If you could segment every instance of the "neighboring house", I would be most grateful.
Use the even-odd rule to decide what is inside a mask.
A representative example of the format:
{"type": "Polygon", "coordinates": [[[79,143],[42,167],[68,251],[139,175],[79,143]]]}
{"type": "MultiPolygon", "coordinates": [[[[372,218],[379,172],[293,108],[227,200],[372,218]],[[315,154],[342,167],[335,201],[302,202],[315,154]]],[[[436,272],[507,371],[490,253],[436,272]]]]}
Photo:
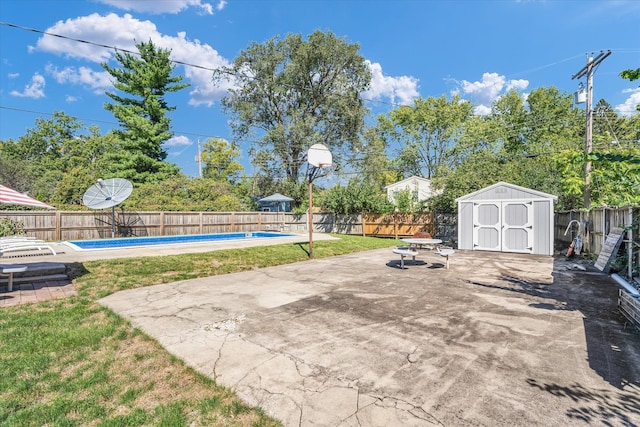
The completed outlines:
{"type": "Polygon", "coordinates": [[[387,198],[391,203],[396,204],[396,194],[402,191],[411,191],[414,201],[418,202],[427,200],[440,193],[432,190],[431,185],[431,181],[428,179],[416,176],[411,177],[387,186],[385,188],[387,192],[387,198]]]}
{"type": "Polygon", "coordinates": [[[260,211],[267,212],[291,212],[291,202],[295,200],[279,193],[276,193],[272,195],[258,200],[257,202],[260,208],[260,211]]]}

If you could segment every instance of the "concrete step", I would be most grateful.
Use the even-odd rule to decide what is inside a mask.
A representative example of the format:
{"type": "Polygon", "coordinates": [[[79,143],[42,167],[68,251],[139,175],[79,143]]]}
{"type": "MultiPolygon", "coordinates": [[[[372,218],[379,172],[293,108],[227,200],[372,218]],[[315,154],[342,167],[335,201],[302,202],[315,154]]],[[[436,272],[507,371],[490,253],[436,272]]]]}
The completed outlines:
{"type": "MultiPolygon", "coordinates": [[[[21,277],[14,277],[13,284],[14,287],[20,284],[29,284],[47,282],[69,282],[68,276],[64,274],[56,274],[52,275],[35,276],[21,277]]],[[[0,279],[0,286],[8,286],[8,279],[9,278],[5,277],[0,279]]]]}
{"type": "MultiPolygon", "coordinates": [[[[68,277],[66,273],[66,266],[64,263],[44,262],[36,262],[34,263],[0,263],[3,265],[22,265],[27,266],[27,270],[23,272],[14,273],[13,284],[32,283],[48,281],[69,281],[68,277]]],[[[7,285],[8,281],[8,276],[4,275],[0,275],[0,285],[7,285]]]]}

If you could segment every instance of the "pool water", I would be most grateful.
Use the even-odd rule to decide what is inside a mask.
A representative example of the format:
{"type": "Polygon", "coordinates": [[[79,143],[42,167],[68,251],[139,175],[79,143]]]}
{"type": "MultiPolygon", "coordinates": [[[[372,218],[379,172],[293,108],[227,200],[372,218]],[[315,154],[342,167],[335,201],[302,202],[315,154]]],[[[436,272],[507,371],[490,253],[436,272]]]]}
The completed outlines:
{"type": "Polygon", "coordinates": [[[173,236],[138,237],[89,240],[79,240],[64,242],[77,250],[89,250],[108,249],[127,248],[184,243],[189,243],[212,242],[224,240],[255,239],[286,237],[295,236],[292,234],[269,232],[238,232],[234,233],[224,233],[204,234],[173,236]]]}

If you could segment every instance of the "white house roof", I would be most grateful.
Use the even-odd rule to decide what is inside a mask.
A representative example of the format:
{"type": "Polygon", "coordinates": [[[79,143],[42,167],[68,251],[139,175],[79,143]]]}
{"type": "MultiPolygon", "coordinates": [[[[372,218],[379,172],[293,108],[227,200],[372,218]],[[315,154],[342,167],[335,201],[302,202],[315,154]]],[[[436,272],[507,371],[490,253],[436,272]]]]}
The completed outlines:
{"type": "Polygon", "coordinates": [[[408,178],[389,185],[384,188],[387,189],[393,187],[401,187],[412,184],[413,183],[417,181],[419,182],[423,182],[430,185],[431,181],[430,180],[422,177],[416,176],[412,176],[408,178]]]}

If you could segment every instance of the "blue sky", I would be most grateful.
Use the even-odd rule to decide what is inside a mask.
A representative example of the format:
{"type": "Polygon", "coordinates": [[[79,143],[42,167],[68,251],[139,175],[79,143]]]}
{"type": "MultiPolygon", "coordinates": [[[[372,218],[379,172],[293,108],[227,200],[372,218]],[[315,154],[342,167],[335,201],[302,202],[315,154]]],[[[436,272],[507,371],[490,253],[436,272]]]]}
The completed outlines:
{"type": "MultiPolygon", "coordinates": [[[[136,41],[153,40],[155,44],[172,50],[174,60],[211,68],[229,64],[247,45],[290,33],[308,35],[317,30],[329,30],[353,44],[357,42],[374,75],[370,91],[364,94],[373,115],[386,112],[401,104],[410,104],[414,98],[457,94],[475,103],[477,114],[485,114],[493,101],[513,87],[525,96],[534,88],[553,86],[572,94],[580,82],[570,78],[586,65],[587,55],[609,49],[613,53],[600,64],[594,75],[594,103],[603,98],[621,114],[633,114],[640,101],[639,83],[623,80],[617,75],[624,69],[640,67],[640,2],[636,0],[597,1],[479,0],[438,1],[434,0],[113,0],[1,0],[0,11],[0,140],[20,138],[40,117],[48,119],[54,111],[63,111],[89,125],[97,125],[105,132],[118,126],[114,117],[102,107],[108,100],[103,91],[112,91],[109,77],[98,64],[109,61],[113,67],[113,50],[42,34],[46,32],[134,51],[136,41]]],[[[213,137],[231,138],[226,116],[222,114],[219,101],[226,89],[212,87],[210,71],[179,65],[175,69],[193,86],[167,97],[167,102],[178,109],[170,114],[176,135],[166,146],[169,161],[178,164],[187,175],[197,176],[197,141],[213,137]]],[[[243,162],[247,174],[254,173],[246,156],[248,145],[243,142],[243,162]]]]}

